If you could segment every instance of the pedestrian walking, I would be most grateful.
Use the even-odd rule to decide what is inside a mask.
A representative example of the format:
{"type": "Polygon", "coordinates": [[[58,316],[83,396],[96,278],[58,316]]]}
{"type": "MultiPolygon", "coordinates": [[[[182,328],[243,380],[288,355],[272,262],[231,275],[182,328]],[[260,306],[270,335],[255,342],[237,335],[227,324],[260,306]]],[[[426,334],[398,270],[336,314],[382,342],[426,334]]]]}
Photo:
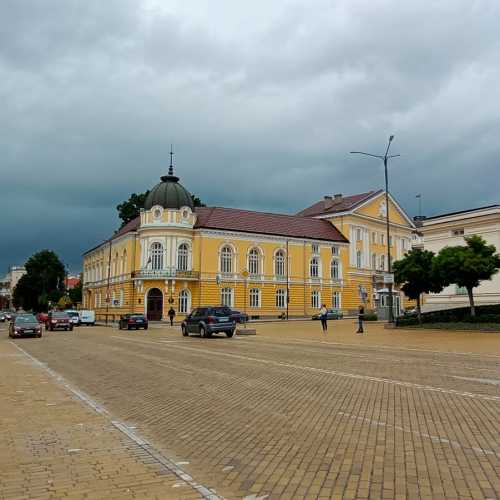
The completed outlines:
{"type": "Polygon", "coordinates": [[[168,314],[170,321],[171,326],[173,326],[174,316],[175,318],[176,313],[173,307],[171,307],[168,312],[168,314]]]}
{"type": "Polygon", "coordinates": [[[325,304],[322,304],[321,308],[320,309],[319,315],[321,322],[323,332],[326,333],[327,331],[327,317],[328,311],[325,304]]]}
{"type": "Polygon", "coordinates": [[[363,305],[359,305],[358,312],[358,329],[356,333],[360,334],[364,333],[363,327],[364,313],[364,307],[363,305]]]}

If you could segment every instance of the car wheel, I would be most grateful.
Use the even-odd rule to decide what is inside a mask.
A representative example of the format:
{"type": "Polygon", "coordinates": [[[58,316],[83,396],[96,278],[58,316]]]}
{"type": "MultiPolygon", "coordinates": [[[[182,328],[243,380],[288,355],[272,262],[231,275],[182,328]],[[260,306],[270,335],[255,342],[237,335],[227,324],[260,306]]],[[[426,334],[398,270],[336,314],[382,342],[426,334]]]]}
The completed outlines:
{"type": "Polygon", "coordinates": [[[118,324],[118,329],[121,330],[122,328],[121,323],[118,324]]]}
{"type": "Polygon", "coordinates": [[[227,331],[226,334],[228,338],[229,338],[233,337],[235,330],[233,329],[234,330],[227,331]]]}
{"type": "Polygon", "coordinates": [[[187,335],[188,337],[188,332],[186,326],[184,325],[181,326],[182,335],[186,337],[187,335]]]}
{"type": "Polygon", "coordinates": [[[200,336],[201,338],[205,338],[207,337],[207,333],[205,327],[201,326],[200,329],[200,336]]]}
{"type": "Polygon", "coordinates": [[[127,325],[127,330],[131,330],[131,326],[129,325],[127,325]]]}
{"type": "Polygon", "coordinates": [[[144,328],[144,330],[148,330],[148,326],[147,324],[144,328]]]}
{"type": "Polygon", "coordinates": [[[74,331],[72,330],[74,329],[72,325],[69,329],[69,331],[74,331]]]}
{"type": "Polygon", "coordinates": [[[54,329],[52,325],[50,327],[50,331],[54,331],[54,329]]]}
{"type": "Polygon", "coordinates": [[[42,336],[41,332],[40,334],[37,335],[38,338],[41,338],[42,336]]]}

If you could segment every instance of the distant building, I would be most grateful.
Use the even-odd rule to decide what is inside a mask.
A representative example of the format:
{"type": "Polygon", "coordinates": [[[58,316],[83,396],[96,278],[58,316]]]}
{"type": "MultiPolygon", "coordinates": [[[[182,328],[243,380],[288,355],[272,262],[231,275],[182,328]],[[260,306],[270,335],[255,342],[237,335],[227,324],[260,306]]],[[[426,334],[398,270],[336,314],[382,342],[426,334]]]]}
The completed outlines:
{"type": "Polygon", "coordinates": [[[14,290],[20,278],[25,274],[26,274],[26,270],[24,266],[11,266],[8,272],[0,281],[0,308],[13,308],[12,299],[14,290]]]}
{"type": "MultiPolygon", "coordinates": [[[[425,249],[437,253],[446,246],[465,245],[464,236],[479,235],[488,243],[493,244],[500,252],[500,205],[492,205],[474,209],[444,214],[423,219],[419,230],[423,235],[425,249]]],[[[430,309],[435,309],[453,306],[465,306],[469,303],[466,289],[451,284],[438,294],[429,294],[426,299],[426,306],[430,309]]],[[[495,274],[492,280],[484,281],[473,291],[476,305],[484,304],[500,303],[500,274],[495,274]]]]}
{"type": "Polygon", "coordinates": [[[65,279],[65,288],[68,290],[75,288],[80,282],[80,277],[76,275],[67,275],[65,279]]]}

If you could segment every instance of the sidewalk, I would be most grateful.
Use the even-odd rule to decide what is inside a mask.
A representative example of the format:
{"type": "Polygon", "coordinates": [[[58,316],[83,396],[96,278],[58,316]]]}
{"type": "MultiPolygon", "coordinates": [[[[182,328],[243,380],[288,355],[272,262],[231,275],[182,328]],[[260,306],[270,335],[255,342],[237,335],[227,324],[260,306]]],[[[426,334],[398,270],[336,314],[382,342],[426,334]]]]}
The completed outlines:
{"type": "MultiPolygon", "coordinates": [[[[120,430],[105,411],[101,415],[60,384],[45,370],[17,348],[13,343],[5,339],[0,340],[0,500],[93,499],[182,499],[209,498],[175,475],[155,454],[120,430]]],[[[24,339],[18,342],[20,347],[26,342],[37,342],[37,339],[24,339]]]]}

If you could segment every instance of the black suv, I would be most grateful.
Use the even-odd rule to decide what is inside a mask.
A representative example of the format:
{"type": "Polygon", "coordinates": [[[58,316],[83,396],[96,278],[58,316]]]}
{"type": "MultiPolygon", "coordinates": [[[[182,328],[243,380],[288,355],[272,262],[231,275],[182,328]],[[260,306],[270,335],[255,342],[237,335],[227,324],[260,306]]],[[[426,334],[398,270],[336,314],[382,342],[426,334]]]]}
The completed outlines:
{"type": "Polygon", "coordinates": [[[220,306],[208,306],[194,309],[185,319],[181,324],[181,328],[183,336],[187,336],[191,333],[199,333],[202,338],[210,337],[214,333],[224,332],[229,337],[233,337],[236,326],[236,322],[230,316],[226,307],[220,306]]]}

